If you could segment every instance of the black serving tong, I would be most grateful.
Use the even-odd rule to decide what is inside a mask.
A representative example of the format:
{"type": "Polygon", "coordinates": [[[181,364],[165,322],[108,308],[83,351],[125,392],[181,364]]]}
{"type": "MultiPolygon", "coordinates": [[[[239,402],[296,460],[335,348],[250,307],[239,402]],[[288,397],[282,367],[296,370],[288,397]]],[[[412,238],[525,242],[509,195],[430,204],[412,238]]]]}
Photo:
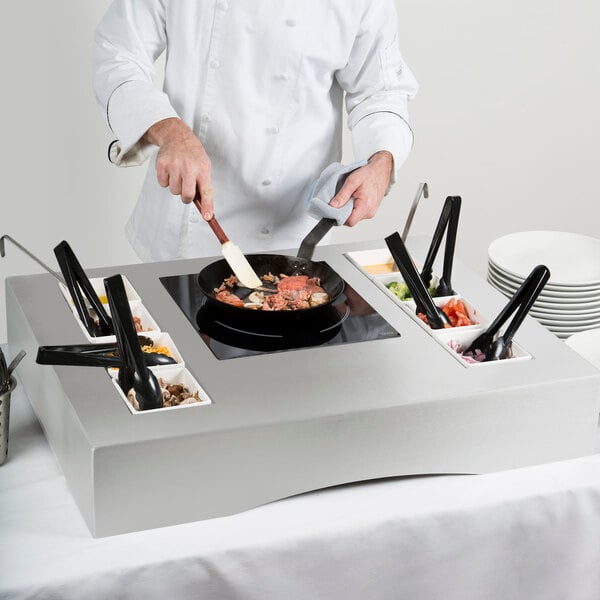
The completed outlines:
{"type": "Polygon", "coordinates": [[[501,360],[508,357],[511,350],[512,338],[521,324],[550,277],[550,270],[545,265],[538,265],[532,271],[499,314],[487,329],[473,341],[463,354],[473,353],[477,350],[485,354],[485,361],[501,360]],[[517,311],[513,319],[506,329],[504,334],[495,338],[501,327],[515,311],[517,311]]]}
{"type": "Polygon", "coordinates": [[[63,241],[54,248],[54,252],[68,290],[73,300],[78,316],[92,337],[112,335],[114,331],[112,321],[99,299],[81,265],[67,241],[63,241]],[[98,316],[98,322],[89,314],[88,304],[98,316]]]}
{"type": "Polygon", "coordinates": [[[407,285],[416,304],[416,313],[425,313],[428,323],[432,329],[439,329],[443,328],[447,325],[451,325],[449,318],[441,309],[436,306],[428,292],[399,234],[396,232],[385,238],[386,243],[394,260],[400,271],[407,285]]]}
{"type": "MultiPolygon", "coordinates": [[[[75,366],[87,366],[111,368],[120,368],[122,363],[116,343],[109,344],[84,344],[49,346],[39,346],[36,360],[37,364],[75,366]]],[[[156,352],[143,352],[143,356],[146,366],[162,366],[176,363],[174,359],[164,354],[156,352]]]]}
{"type": "Polygon", "coordinates": [[[160,386],[155,376],[146,366],[135,328],[132,315],[121,275],[115,275],[103,280],[105,287],[113,320],[118,349],[122,361],[117,378],[118,383],[126,396],[133,387],[140,410],[148,410],[163,407],[163,399],[160,386]]]}
{"type": "Polygon", "coordinates": [[[446,233],[446,237],[442,277],[440,279],[434,295],[437,297],[454,295],[456,291],[452,290],[451,277],[458,224],[461,206],[461,197],[457,196],[449,196],[446,199],[429,248],[421,274],[421,278],[426,288],[429,288],[431,282],[433,265],[439,249],[443,235],[446,233]]]}

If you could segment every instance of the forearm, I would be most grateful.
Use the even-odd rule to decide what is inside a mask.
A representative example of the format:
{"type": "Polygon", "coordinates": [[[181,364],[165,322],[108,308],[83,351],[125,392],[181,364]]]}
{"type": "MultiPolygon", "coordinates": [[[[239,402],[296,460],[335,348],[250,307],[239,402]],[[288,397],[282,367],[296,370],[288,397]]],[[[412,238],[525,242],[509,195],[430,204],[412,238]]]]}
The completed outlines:
{"type": "Polygon", "coordinates": [[[376,168],[381,175],[382,181],[387,181],[387,185],[389,186],[394,166],[394,158],[391,152],[383,150],[375,153],[369,158],[368,163],[376,168]]]}
{"type": "Polygon", "coordinates": [[[187,142],[191,136],[196,137],[190,127],[177,117],[171,117],[159,121],[153,124],[145,133],[143,137],[144,140],[160,148],[170,143],[183,144],[187,142]]]}

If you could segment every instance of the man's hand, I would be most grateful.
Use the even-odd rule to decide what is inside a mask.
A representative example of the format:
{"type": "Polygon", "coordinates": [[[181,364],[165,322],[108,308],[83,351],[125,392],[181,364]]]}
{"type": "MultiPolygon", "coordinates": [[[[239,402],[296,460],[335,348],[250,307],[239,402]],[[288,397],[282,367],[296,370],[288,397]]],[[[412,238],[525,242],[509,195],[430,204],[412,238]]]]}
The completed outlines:
{"type": "Polygon", "coordinates": [[[191,129],[181,120],[177,118],[170,118],[158,122],[148,129],[144,137],[149,142],[160,147],[156,161],[156,166],[158,183],[163,187],[168,187],[173,195],[180,195],[183,202],[187,204],[193,200],[198,189],[201,200],[202,215],[205,220],[209,220],[213,215],[213,192],[211,180],[211,162],[201,142],[191,129]]]}
{"type": "Polygon", "coordinates": [[[369,160],[368,164],[352,172],[347,178],[343,186],[330,202],[331,206],[338,208],[346,204],[350,198],[354,196],[354,209],[345,223],[346,226],[352,227],[362,220],[372,218],[376,213],[389,186],[393,165],[393,158],[390,152],[384,151],[376,152],[369,160]]]}

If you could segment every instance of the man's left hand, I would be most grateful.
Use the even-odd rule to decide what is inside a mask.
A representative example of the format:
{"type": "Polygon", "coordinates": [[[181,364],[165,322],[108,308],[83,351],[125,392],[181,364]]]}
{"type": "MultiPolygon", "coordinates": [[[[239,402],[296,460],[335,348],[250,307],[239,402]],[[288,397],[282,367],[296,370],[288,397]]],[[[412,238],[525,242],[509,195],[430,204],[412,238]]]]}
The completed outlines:
{"type": "Polygon", "coordinates": [[[329,204],[334,207],[338,208],[345,205],[352,196],[354,199],[354,209],[345,223],[346,226],[352,227],[362,220],[374,217],[389,186],[393,165],[393,158],[390,152],[380,151],[371,156],[366,166],[357,169],[348,176],[339,192],[333,197],[329,204]]]}

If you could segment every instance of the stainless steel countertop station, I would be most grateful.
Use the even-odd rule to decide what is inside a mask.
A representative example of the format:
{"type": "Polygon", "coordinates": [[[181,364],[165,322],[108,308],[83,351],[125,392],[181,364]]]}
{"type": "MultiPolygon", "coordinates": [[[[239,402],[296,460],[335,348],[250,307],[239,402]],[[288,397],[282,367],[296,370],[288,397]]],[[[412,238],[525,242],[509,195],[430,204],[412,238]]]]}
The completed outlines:
{"type": "MultiPolygon", "coordinates": [[[[88,271],[89,277],[103,277],[119,273],[127,277],[161,330],[169,333],[185,360],[185,365],[210,398],[210,404],[132,414],[103,368],[41,366],[34,362],[38,346],[86,342],[56,281],[49,275],[13,277],[6,280],[9,349],[13,352],[24,347],[28,354],[19,375],[91,533],[97,537],[227,515],[301,492],[350,482],[391,476],[439,473],[483,473],[567,459],[595,453],[600,391],[600,373],[534,320],[528,317],[514,340],[531,358],[467,367],[442,344],[441,339],[392,299],[348,258],[347,254],[386,246],[381,240],[316,248],[315,260],[324,260],[399,332],[400,336],[345,345],[322,346],[222,360],[216,358],[161,283],[160,277],[196,273],[216,258],[102,268],[88,271]]],[[[494,318],[507,300],[457,260],[452,281],[458,292],[488,318],[494,318]]],[[[419,238],[409,240],[409,248],[418,259],[425,257],[426,241],[419,238]]]]}

